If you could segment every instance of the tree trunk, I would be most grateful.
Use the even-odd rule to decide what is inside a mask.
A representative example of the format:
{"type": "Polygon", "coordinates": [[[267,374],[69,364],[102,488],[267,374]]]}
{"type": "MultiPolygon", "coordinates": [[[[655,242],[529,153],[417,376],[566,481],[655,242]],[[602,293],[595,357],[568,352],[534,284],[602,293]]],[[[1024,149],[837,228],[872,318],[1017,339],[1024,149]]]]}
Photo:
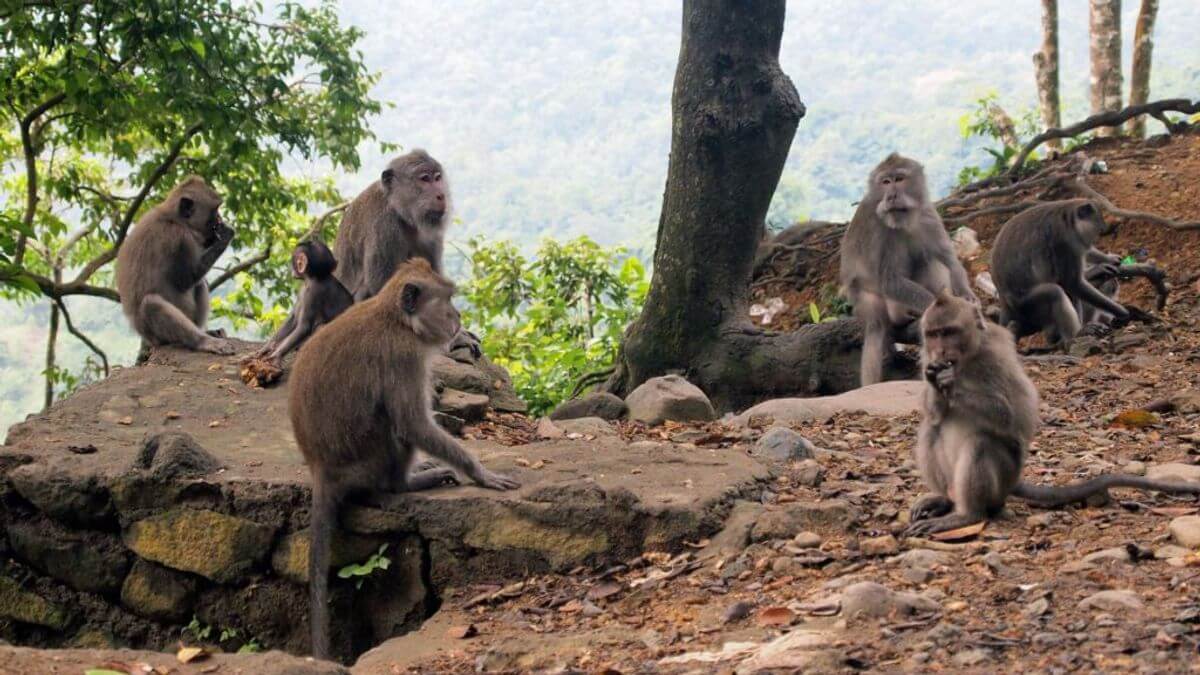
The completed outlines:
{"type": "MultiPolygon", "coordinates": [[[[1143,105],[1149,100],[1149,94],[1153,41],[1152,36],[1158,8],[1158,0],[1142,0],[1136,24],[1133,48],[1129,105],[1143,105]]],[[[1137,116],[1126,123],[1126,131],[1137,139],[1145,136],[1145,116],[1137,116]]]]}
{"type": "Polygon", "coordinates": [[[671,372],[681,373],[706,392],[720,410],[736,409],[773,396],[837,392],[857,385],[857,345],[861,345],[861,327],[854,321],[819,324],[791,334],[765,334],[750,327],[746,307],[751,267],[767,211],[804,108],[790,79],[782,72],[778,60],[785,10],[784,0],[684,0],[681,47],[672,96],[672,141],[667,180],[657,237],[651,286],[642,315],[629,326],[615,373],[604,388],[623,395],[648,378],[671,372]]]}
{"type": "MultiPolygon", "coordinates": [[[[1040,51],[1034,54],[1035,76],[1039,99],[1040,114],[1043,130],[1061,127],[1059,84],[1058,22],[1058,11],[1057,0],[1042,0],[1043,13],[1042,18],[1042,33],[1043,39],[1040,51]]],[[[1061,149],[1061,140],[1054,139],[1046,144],[1056,151],[1061,149]]]]}
{"type": "MultiPolygon", "coordinates": [[[[1121,0],[1090,0],[1089,20],[1090,24],[1091,96],[1091,114],[1121,110],[1122,106],[1122,85],[1120,19],[1121,0]]],[[[1097,129],[1097,137],[1117,136],[1118,129],[1110,127],[1097,129]]]]}
{"type": "Polygon", "coordinates": [[[49,328],[47,340],[46,357],[44,405],[44,409],[49,410],[54,400],[54,372],[56,368],[56,343],[59,325],[59,307],[52,301],[50,307],[51,311],[49,321],[49,328]]]}

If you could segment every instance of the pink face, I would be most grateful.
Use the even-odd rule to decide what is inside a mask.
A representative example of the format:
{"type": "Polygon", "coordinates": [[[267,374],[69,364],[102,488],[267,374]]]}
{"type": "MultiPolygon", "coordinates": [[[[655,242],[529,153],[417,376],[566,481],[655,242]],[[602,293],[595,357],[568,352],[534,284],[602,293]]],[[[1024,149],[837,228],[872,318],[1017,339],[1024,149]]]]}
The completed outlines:
{"type": "Polygon", "coordinates": [[[421,167],[417,179],[421,195],[419,201],[426,206],[425,211],[428,217],[440,221],[447,211],[447,201],[448,189],[441,170],[433,167],[421,167]]]}
{"type": "Polygon", "coordinates": [[[292,259],[292,265],[294,277],[299,278],[304,278],[308,265],[308,256],[302,251],[294,251],[292,259]]]}

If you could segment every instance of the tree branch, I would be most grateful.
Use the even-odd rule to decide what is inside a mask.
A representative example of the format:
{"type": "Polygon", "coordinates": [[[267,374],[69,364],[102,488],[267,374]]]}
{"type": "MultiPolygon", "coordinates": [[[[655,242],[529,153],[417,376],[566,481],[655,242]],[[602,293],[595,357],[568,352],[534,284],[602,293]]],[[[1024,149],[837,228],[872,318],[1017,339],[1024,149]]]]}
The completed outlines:
{"type": "Polygon", "coordinates": [[[270,255],[270,245],[256,255],[226,269],[213,280],[209,285],[210,292],[231,279],[237,274],[247,270],[254,266],[267,260],[270,255]]]}
{"type": "Polygon", "coordinates": [[[103,371],[106,378],[109,374],[110,370],[107,355],[89,338],[81,332],[74,326],[69,312],[61,296],[53,298],[69,332],[82,342],[94,353],[100,358],[103,366],[103,371]]]}
{"type": "Polygon", "coordinates": [[[1167,112],[1177,112],[1189,115],[1200,112],[1200,101],[1194,103],[1188,99],[1168,99],[1142,105],[1131,106],[1119,111],[1109,111],[1090,116],[1081,122],[1065,128],[1052,128],[1036,136],[1023,147],[1015,159],[1007,174],[1012,176],[1017,174],[1031,152],[1044,142],[1053,139],[1071,138],[1087,131],[1102,127],[1118,127],[1128,120],[1141,115],[1149,114],[1157,118],[1167,112]]]}
{"type": "Polygon", "coordinates": [[[318,238],[322,231],[326,220],[334,215],[343,211],[349,206],[350,202],[346,201],[331,208],[316,218],[313,224],[303,237],[302,240],[310,240],[318,238]]]}
{"type": "Polygon", "coordinates": [[[45,100],[21,118],[19,126],[26,168],[26,207],[23,216],[23,230],[18,236],[12,264],[21,266],[27,242],[27,233],[32,231],[38,200],[38,180],[36,163],[37,151],[31,130],[33,124],[48,110],[62,102],[66,97],[65,93],[59,93],[45,100]]]}
{"type": "Polygon", "coordinates": [[[1117,217],[1133,220],[1140,220],[1166,226],[1178,230],[1191,230],[1200,229],[1200,221],[1181,222],[1146,212],[1129,210],[1118,207],[1104,195],[1087,184],[1081,175],[1071,182],[1067,183],[1068,187],[1085,197],[1094,201],[1105,211],[1117,217]]]}
{"type": "Polygon", "coordinates": [[[181,138],[175,142],[162,162],[157,166],[140,191],[132,199],[117,226],[116,237],[114,245],[93,260],[86,264],[71,284],[83,284],[99,269],[116,258],[118,252],[138,211],[158,182],[165,176],[190,140],[203,129],[203,123],[196,123],[187,129],[181,138]]]}

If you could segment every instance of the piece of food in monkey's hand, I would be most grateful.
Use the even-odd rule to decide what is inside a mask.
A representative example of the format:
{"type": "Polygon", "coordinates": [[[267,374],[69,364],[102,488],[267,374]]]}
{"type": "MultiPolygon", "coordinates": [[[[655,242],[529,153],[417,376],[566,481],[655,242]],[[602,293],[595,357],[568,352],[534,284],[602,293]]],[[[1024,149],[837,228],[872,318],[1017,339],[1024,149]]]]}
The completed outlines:
{"type": "Polygon", "coordinates": [[[282,370],[277,363],[272,360],[256,356],[245,358],[241,363],[240,375],[243,382],[252,388],[267,387],[277,382],[282,376],[282,370]]]}
{"type": "Polygon", "coordinates": [[[986,521],[980,521],[973,524],[947,531],[939,532],[930,535],[930,539],[937,541],[950,542],[964,540],[976,537],[983,531],[986,525],[986,521]]]}

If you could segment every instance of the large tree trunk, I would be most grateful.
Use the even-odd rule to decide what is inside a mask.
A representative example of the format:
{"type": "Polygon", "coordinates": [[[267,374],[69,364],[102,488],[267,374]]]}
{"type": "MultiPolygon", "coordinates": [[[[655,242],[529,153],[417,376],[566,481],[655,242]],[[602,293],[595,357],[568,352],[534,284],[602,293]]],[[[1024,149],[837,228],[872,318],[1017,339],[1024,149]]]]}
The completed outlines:
{"type": "MultiPolygon", "coordinates": [[[[1057,0],[1042,0],[1043,13],[1042,18],[1042,45],[1040,51],[1034,54],[1035,76],[1039,100],[1040,114],[1043,130],[1061,127],[1059,84],[1058,26],[1058,11],[1057,0]]],[[[1061,140],[1053,139],[1046,144],[1056,150],[1061,149],[1061,140]]]]}
{"type": "MultiPolygon", "coordinates": [[[[1145,104],[1149,99],[1150,78],[1153,43],[1152,36],[1158,8],[1158,0],[1142,0],[1136,24],[1133,49],[1129,106],[1145,104]]],[[[1138,116],[1128,121],[1126,127],[1127,132],[1137,138],[1145,137],[1145,116],[1138,116]]]]}
{"type": "MultiPolygon", "coordinates": [[[[1091,114],[1121,110],[1122,106],[1122,92],[1120,18],[1121,0],[1090,0],[1089,21],[1090,25],[1091,95],[1091,114]]],[[[1116,136],[1118,128],[1103,127],[1097,130],[1097,136],[1116,136]]]]}
{"type": "Polygon", "coordinates": [[[682,41],[672,97],[673,125],[669,167],[657,238],[651,286],[643,313],[627,330],[618,367],[606,388],[622,395],[650,377],[678,371],[705,391],[720,410],[733,410],[773,396],[834,392],[854,387],[857,381],[857,346],[861,344],[861,329],[854,321],[819,324],[791,334],[765,334],[751,329],[746,312],[747,288],[762,225],[800,119],[806,112],[796,90],[777,62],[786,8],[784,0],[685,0],[682,41]]]}

